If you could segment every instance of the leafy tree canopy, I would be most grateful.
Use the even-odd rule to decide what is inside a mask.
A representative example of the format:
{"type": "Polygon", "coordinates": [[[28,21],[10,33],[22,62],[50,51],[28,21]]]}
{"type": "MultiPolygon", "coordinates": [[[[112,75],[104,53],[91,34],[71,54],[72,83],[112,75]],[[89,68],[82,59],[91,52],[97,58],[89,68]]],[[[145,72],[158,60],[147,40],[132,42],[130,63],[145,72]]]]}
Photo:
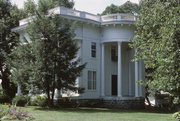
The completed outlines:
{"type": "Polygon", "coordinates": [[[71,91],[74,92],[82,92],[82,88],[76,86],[76,81],[77,77],[79,77],[82,70],[85,66],[84,64],[80,64],[80,60],[77,57],[78,48],[77,45],[77,41],[73,39],[75,35],[70,23],[66,22],[58,15],[53,15],[47,16],[46,12],[49,8],[46,2],[40,0],[38,4],[39,5],[35,7],[34,20],[30,23],[26,29],[27,32],[30,36],[31,41],[29,44],[26,37],[22,39],[28,42],[18,46],[14,53],[15,58],[13,60],[12,64],[14,68],[13,73],[12,79],[27,88],[32,89],[36,88],[42,91],[47,94],[49,106],[53,105],[54,101],[54,97],[55,89],[61,90],[63,92],[71,91]]]}
{"type": "Polygon", "coordinates": [[[11,33],[11,29],[17,26],[18,26],[19,21],[20,17],[21,19],[22,11],[18,11],[20,10],[15,6],[11,5],[10,1],[8,0],[0,0],[0,78],[2,81],[2,86],[5,97],[6,96],[10,99],[14,96],[16,91],[15,86],[10,80],[10,78],[9,78],[11,74],[10,69],[8,66],[7,59],[9,58],[10,60],[11,56],[10,55],[14,49],[17,45],[18,41],[17,36],[18,35],[12,32],[11,33]]]}
{"type": "Polygon", "coordinates": [[[47,11],[48,10],[52,8],[58,7],[59,6],[63,6],[69,8],[73,8],[74,4],[74,1],[72,0],[38,0],[38,4],[37,4],[32,0],[27,0],[24,4],[24,10],[28,15],[26,16],[30,16],[35,15],[37,9],[39,13],[46,13],[47,11]]]}
{"type": "Polygon", "coordinates": [[[139,8],[138,4],[133,3],[129,1],[127,1],[127,2],[120,6],[119,6],[112,4],[110,6],[106,7],[106,8],[102,13],[102,15],[110,14],[121,13],[128,13],[132,14],[135,13],[139,13],[139,8]]]}
{"type": "Polygon", "coordinates": [[[137,26],[137,30],[135,38],[134,38],[132,46],[137,50],[136,59],[139,60],[143,59],[144,61],[147,75],[146,78],[148,80],[147,84],[153,92],[157,91],[161,91],[169,92],[171,95],[175,104],[180,104],[180,67],[180,22],[179,20],[180,16],[179,12],[180,8],[180,0],[142,0],[141,5],[140,15],[136,25],[137,26]]]}

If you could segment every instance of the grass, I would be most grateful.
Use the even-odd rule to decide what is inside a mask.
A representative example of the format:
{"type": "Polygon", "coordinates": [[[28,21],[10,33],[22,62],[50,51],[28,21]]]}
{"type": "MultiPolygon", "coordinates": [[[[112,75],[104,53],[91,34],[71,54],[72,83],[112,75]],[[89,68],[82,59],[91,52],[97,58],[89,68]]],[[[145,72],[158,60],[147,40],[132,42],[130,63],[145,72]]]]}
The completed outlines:
{"type": "Polygon", "coordinates": [[[36,120],[34,121],[176,121],[176,120],[172,118],[172,113],[161,113],[144,110],[139,110],[139,111],[114,109],[100,108],[85,108],[67,109],[52,109],[36,107],[26,107],[25,109],[29,111],[35,118],[36,120]]]}

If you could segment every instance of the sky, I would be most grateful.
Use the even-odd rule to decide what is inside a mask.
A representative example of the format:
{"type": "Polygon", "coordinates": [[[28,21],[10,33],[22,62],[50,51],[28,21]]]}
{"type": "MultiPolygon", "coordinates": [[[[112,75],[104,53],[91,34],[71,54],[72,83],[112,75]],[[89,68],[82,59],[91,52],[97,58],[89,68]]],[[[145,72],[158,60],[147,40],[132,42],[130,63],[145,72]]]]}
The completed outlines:
{"type": "MultiPolygon", "coordinates": [[[[104,11],[106,7],[112,4],[119,5],[121,5],[127,1],[129,1],[127,0],[74,0],[75,2],[75,6],[73,7],[77,10],[84,11],[95,14],[99,13],[103,13],[101,12],[104,11]]],[[[13,3],[18,5],[18,7],[22,8],[23,6],[23,4],[25,0],[11,0],[13,3]]],[[[129,0],[130,1],[134,3],[138,3],[139,0],[129,0]]],[[[34,0],[36,1],[38,0],[34,0]]]]}

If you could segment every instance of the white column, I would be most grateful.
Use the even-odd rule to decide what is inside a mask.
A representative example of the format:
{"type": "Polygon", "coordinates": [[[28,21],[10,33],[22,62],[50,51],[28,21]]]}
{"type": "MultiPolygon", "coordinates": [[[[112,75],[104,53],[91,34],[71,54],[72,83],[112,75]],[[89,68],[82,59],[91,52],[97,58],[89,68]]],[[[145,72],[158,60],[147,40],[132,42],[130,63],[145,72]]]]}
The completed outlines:
{"type": "MultiPolygon", "coordinates": [[[[139,84],[136,82],[139,80],[139,76],[137,75],[139,75],[139,71],[138,66],[139,66],[138,61],[135,61],[135,97],[139,97],[139,84]]],[[[136,49],[135,52],[136,54],[136,49]]]]}
{"type": "Polygon", "coordinates": [[[18,96],[22,95],[21,89],[21,85],[19,84],[18,84],[16,96],[18,96]]]}
{"type": "MultiPolygon", "coordinates": [[[[143,61],[141,61],[143,60],[139,61],[139,73],[140,71],[139,76],[139,80],[143,81],[144,80],[143,75],[143,61]]],[[[142,97],[143,96],[142,89],[143,87],[140,83],[139,86],[139,97],[142,97]]]]}
{"type": "Polygon", "coordinates": [[[104,56],[105,58],[104,53],[104,43],[102,43],[101,48],[101,53],[102,57],[101,60],[102,58],[101,63],[101,96],[105,96],[104,88],[105,84],[104,71],[104,65],[105,67],[104,60],[105,59],[104,56]]]}
{"type": "Polygon", "coordinates": [[[122,97],[122,59],[121,61],[122,57],[121,46],[123,44],[120,42],[118,42],[118,97],[122,97]]]}

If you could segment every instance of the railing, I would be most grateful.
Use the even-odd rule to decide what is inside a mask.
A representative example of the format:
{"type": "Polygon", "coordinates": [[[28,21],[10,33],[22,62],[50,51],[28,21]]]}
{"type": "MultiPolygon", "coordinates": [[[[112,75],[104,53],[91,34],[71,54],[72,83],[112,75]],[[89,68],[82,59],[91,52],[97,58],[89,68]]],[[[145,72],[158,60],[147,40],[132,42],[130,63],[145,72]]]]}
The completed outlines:
{"type": "Polygon", "coordinates": [[[114,21],[136,21],[136,16],[135,15],[125,14],[109,14],[111,15],[106,15],[101,17],[103,22],[114,21]]]}
{"type": "MultiPolygon", "coordinates": [[[[50,14],[57,14],[71,16],[87,19],[96,21],[100,22],[104,22],[119,21],[136,21],[137,17],[135,15],[125,14],[113,14],[102,16],[100,16],[92,14],[85,12],[80,11],[72,9],[70,9],[63,7],[58,7],[51,9],[47,12],[50,14]]],[[[30,18],[23,19],[19,21],[20,25],[22,25],[27,24],[27,23],[32,21],[32,17],[28,17],[30,18]]]]}
{"type": "Polygon", "coordinates": [[[19,21],[19,25],[21,25],[19,26],[24,25],[28,23],[31,22],[34,17],[30,17],[23,19],[19,21]]]}
{"type": "Polygon", "coordinates": [[[81,12],[73,9],[69,9],[64,7],[60,7],[60,13],[59,14],[73,16],[80,17],[81,12]]]}
{"type": "Polygon", "coordinates": [[[97,21],[101,21],[101,17],[93,14],[87,13],[85,13],[85,18],[88,19],[89,19],[97,21]]]}

